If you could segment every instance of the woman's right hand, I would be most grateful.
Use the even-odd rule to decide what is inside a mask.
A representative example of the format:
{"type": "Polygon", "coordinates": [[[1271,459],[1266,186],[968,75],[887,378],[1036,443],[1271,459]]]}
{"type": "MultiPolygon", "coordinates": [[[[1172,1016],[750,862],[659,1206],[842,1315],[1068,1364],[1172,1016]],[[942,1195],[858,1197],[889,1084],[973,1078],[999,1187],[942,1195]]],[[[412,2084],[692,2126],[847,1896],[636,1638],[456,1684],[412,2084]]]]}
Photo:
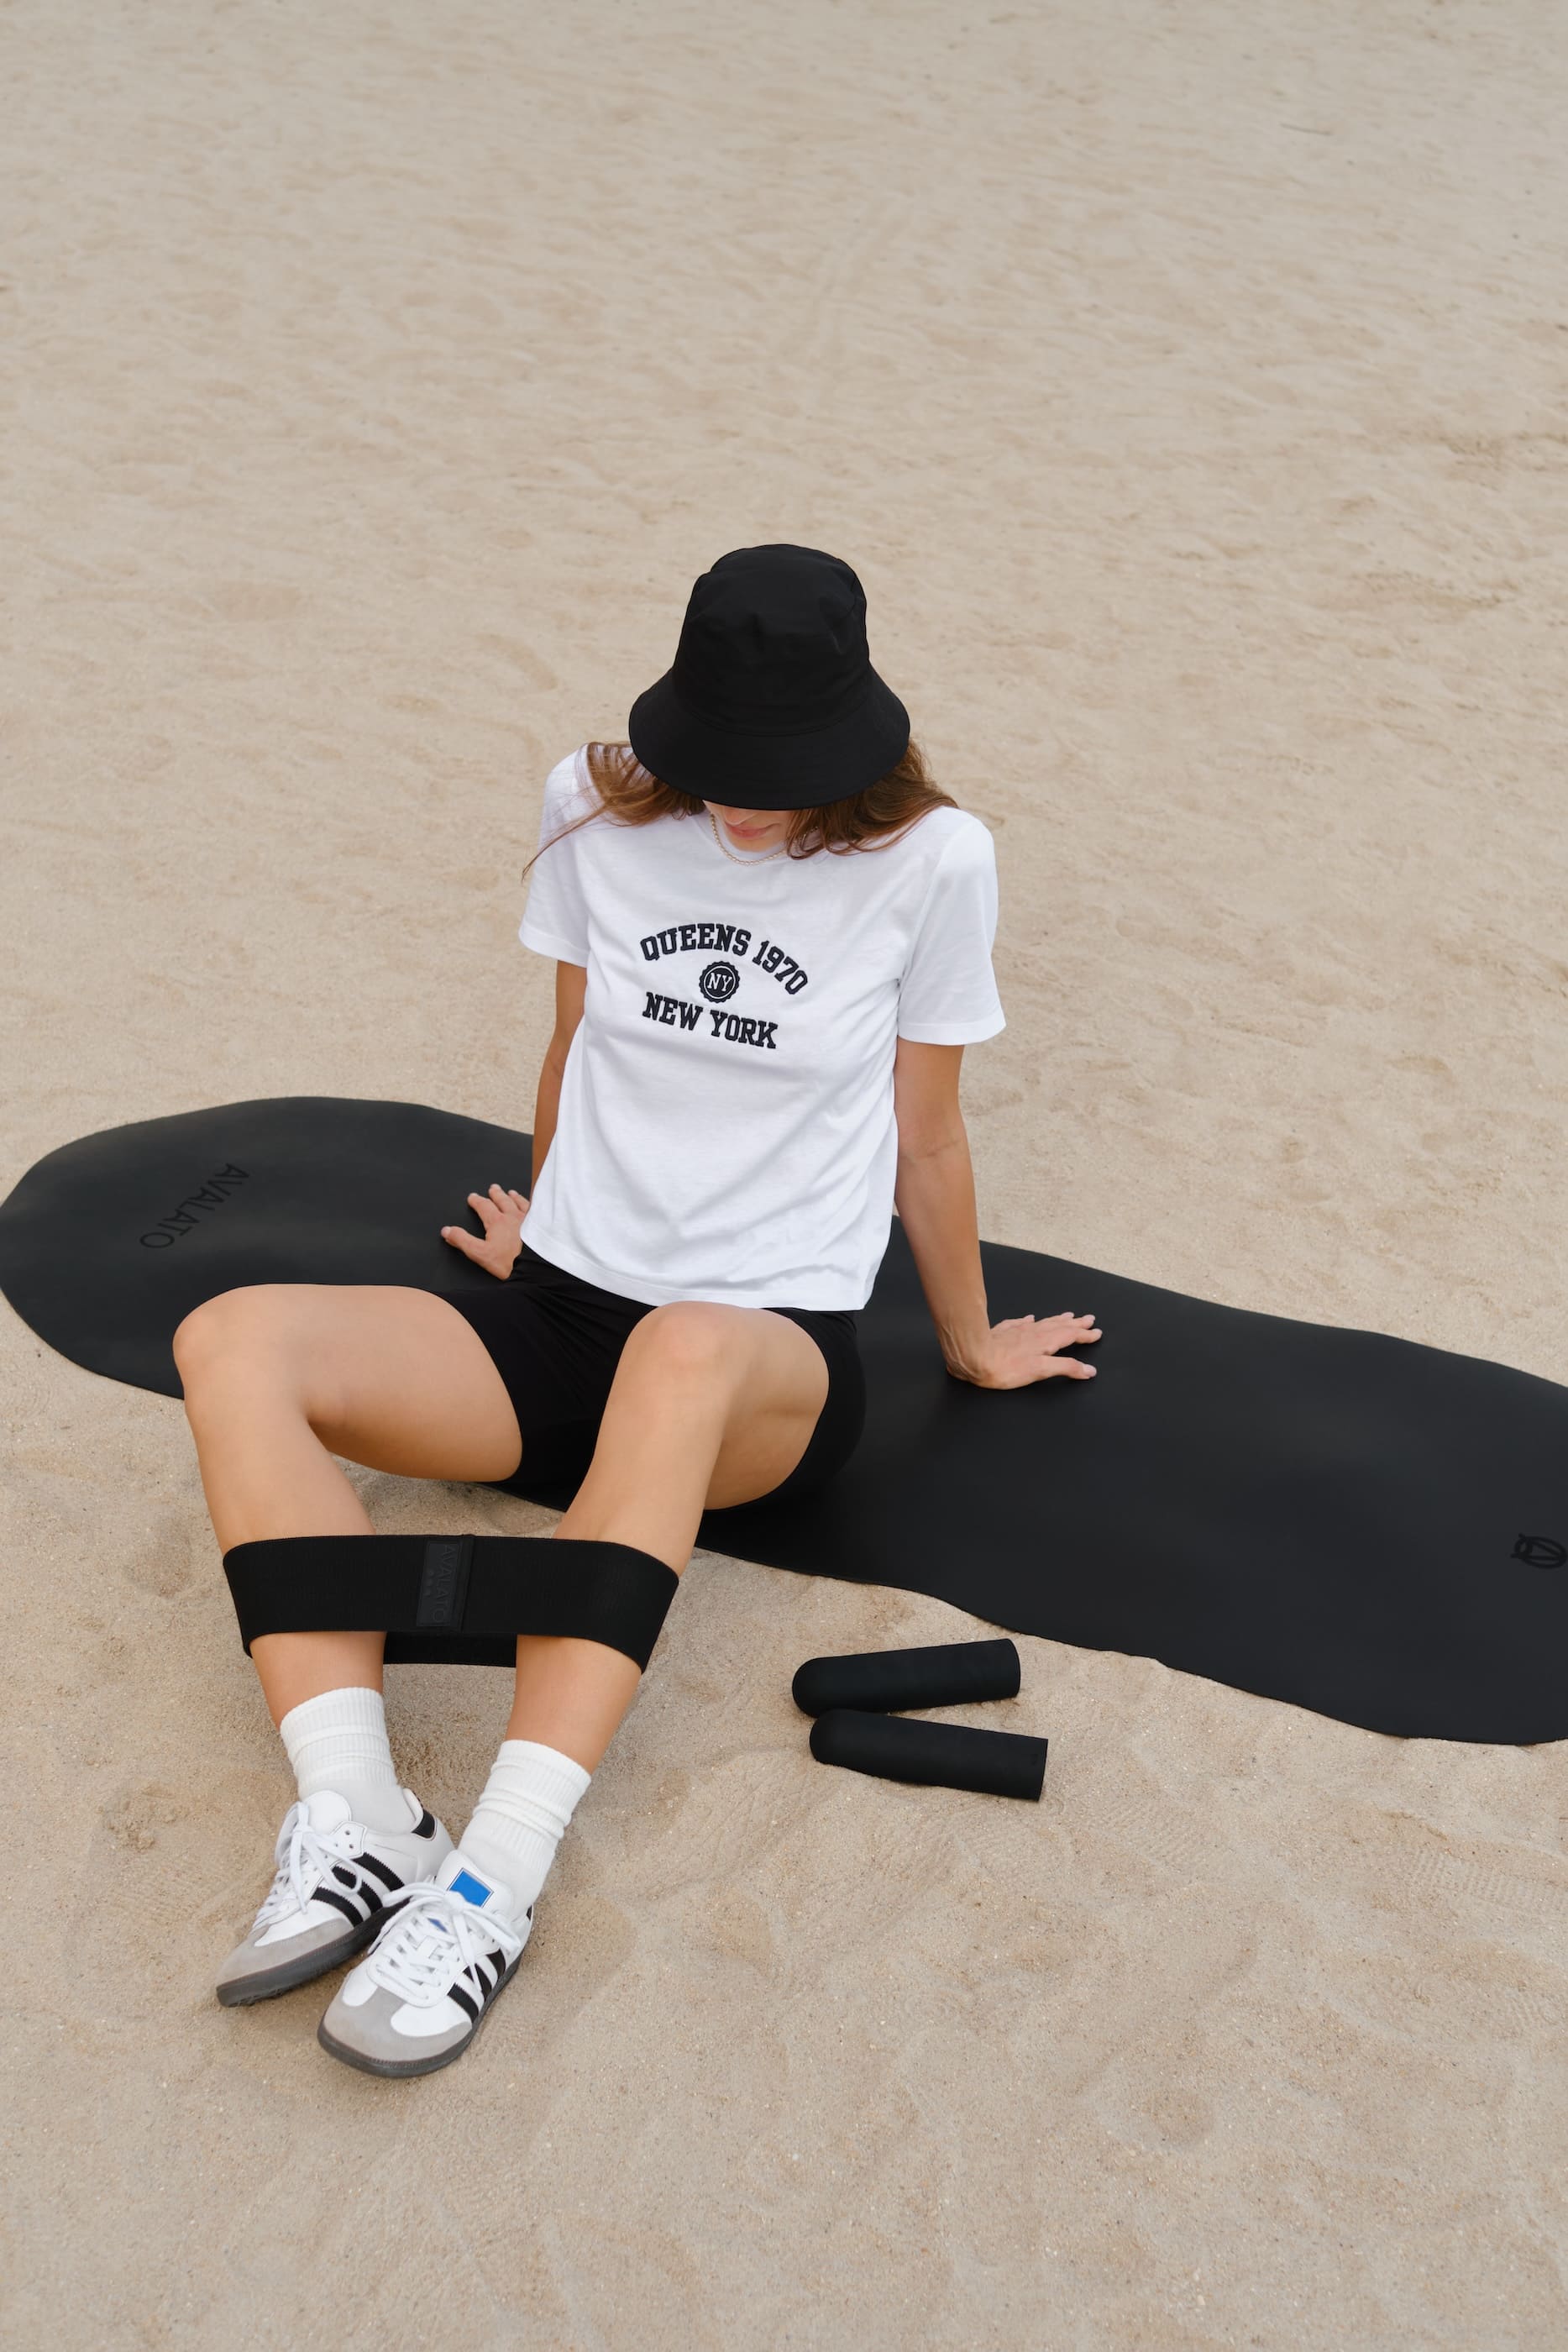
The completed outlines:
{"type": "Polygon", "coordinates": [[[443,1226],[442,1238],[498,1279],[507,1279],[521,1248],[521,1230],[530,1204],[527,1196],[493,1182],[487,1195],[474,1192],[466,1197],[485,1230],[480,1238],[458,1226],[443,1226]]]}

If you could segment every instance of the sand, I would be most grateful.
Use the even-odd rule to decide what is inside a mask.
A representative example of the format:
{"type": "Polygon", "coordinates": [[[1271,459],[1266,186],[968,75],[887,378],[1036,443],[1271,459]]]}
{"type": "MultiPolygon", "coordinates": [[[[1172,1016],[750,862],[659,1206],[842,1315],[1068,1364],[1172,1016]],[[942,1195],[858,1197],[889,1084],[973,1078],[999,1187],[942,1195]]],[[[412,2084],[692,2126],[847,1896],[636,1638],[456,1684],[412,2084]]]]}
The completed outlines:
{"type": "MultiPolygon", "coordinates": [[[[55,1144],[121,1121],[275,1092],[400,1097],[527,1124],[549,982],[513,938],[545,770],[664,667],[689,580],[726,547],[777,537],[831,546],[862,572],[877,654],[946,783],[996,831],[1006,1035],[970,1055],[966,1093],[988,1234],[1246,1306],[1385,1329],[1564,1379],[1568,936],[1561,740],[1568,320],[1562,17],[1524,0],[1233,7],[1112,0],[967,10],[893,0],[508,5],[22,5],[5,11],[7,337],[4,1188],[55,1144]]],[[[1383,2347],[1546,2351],[1568,2342],[1568,1864],[1561,1755],[1393,1741],[1129,1659],[1026,1642],[1023,1696],[997,1717],[1052,1739],[1040,1808],[884,1786],[812,1765],[788,1679],[807,1654],[984,1631],[942,1605],[698,1557],[632,1717],[580,1812],[519,1982],[460,2067],[413,2087],[359,2079],[316,2048],[319,1992],[227,2013],[210,1980],[257,1900],[288,1782],[234,1633],[183,1414],[52,1355],[0,1313],[6,1454],[5,2330],[20,2347],[715,2347],[715,2352],[1383,2347]]],[[[460,1821],[505,1717],[500,1676],[399,1669],[389,1707],[404,1769],[460,1821]]],[[[359,1474],[383,1527],[547,1527],[506,1497],[359,1474]]]]}

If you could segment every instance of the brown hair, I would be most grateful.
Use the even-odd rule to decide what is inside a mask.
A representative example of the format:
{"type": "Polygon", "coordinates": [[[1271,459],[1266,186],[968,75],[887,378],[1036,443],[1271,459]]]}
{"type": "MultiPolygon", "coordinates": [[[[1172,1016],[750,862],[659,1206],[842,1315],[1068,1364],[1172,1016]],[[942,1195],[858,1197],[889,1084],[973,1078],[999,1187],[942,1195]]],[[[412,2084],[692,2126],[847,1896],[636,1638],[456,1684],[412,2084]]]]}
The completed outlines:
{"type": "MultiPolygon", "coordinates": [[[[912,740],[903,756],[892,769],[858,794],[821,806],[792,810],[785,845],[789,856],[801,859],[821,850],[838,855],[875,847],[904,831],[936,806],[956,807],[953,798],[932,782],[921,750],[912,740]]],[[[628,742],[593,743],[586,747],[588,772],[601,805],[566,825],[529,860],[524,875],[545,849],[601,815],[621,824],[641,826],[673,813],[701,816],[706,802],[665,784],[641,765],[628,742]]]]}

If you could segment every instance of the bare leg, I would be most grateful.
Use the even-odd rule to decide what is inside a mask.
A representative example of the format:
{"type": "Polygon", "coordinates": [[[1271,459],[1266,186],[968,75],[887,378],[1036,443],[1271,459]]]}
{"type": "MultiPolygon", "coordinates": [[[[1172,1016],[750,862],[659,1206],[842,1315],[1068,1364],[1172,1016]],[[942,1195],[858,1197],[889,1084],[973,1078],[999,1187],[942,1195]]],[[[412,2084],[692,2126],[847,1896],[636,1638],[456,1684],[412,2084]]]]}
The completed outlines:
{"type": "MultiPolygon", "coordinates": [[[[767,1311],[689,1303],[656,1309],[633,1328],[622,1353],[588,1475],[557,1529],[558,1538],[619,1541],[652,1553],[680,1574],[688,1559],[704,1507],[723,1507],[764,1495],[782,1481],[804,1453],[828,1391],[821,1351],[797,1324],[767,1311]]],[[[632,1661],[597,1643],[525,1636],[519,1640],[515,1699],[507,1737],[535,1740],[566,1753],[590,1771],[597,1767],[636,1689],[639,1673],[632,1661]]]]}
{"type": "MultiPolygon", "coordinates": [[[[214,1534],[223,1551],[241,1542],[303,1534],[371,1534],[372,1525],[333,1454],[402,1475],[476,1480],[508,1476],[521,1450],[516,1417],[487,1349],[458,1310],[427,1293],[399,1287],[267,1285],[228,1292],[195,1311],[177,1330],[173,1343],[214,1534]]],[[[253,1644],[253,1657],[275,1722],[301,1701],[335,1687],[382,1687],[382,1633],[267,1635],[253,1644]]]]}
{"type": "MultiPolygon", "coordinates": [[[[510,1476],[522,1451],[517,1424],[502,1381],[476,1333],[454,1307],[423,1292],[388,1286],[271,1285],[224,1294],[185,1319],[174,1345],[218,1545],[300,1534],[374,1532],[334,1454],[395,1475],[458,1481],[510,1476]]],[[[800,1459],[827,1392],[821,1353],[797,1324],[766,1311],[692,1304],[657,1308],[636,1327],[624,1348],[589,1475],[557,1531],[559,1538],[620,1540],[684,1569],[705,1505],[724,1507],[769,1492],[800,1459]]],[[[554,1747],[592,1771],[636,1690],[638,1669],[621,1654],[593,1642],[523,1637],[509,1735],[554,1747]]],[[[252,1653],[275,1722],[301,1701],[335,1687],[382,1685],[382,1634],[341,1633],[267,1636],[252,1653]]]]}

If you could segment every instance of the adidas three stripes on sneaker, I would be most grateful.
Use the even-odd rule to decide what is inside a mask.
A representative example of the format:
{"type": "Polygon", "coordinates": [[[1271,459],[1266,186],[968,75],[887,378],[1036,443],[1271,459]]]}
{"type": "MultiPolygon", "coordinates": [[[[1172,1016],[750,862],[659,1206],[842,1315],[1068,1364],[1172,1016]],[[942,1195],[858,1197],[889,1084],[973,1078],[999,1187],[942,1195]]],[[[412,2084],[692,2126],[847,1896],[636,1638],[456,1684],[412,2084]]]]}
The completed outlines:
{"type": "Polygon", "coordinates": [[[307,1983],[360,1952],[372,1940],[413,1885],[430,1880],[453,1850],[449,1833],[407,1789],[400,1791],[405,1826],[385,1831],[355,1820],[348,1798],[330,1790],[318,1791],[290,1807],[276,1842],[274,1880],[248,1935],[225,1963],[217,1977],[217,1999],[225,2005],[248,2005],[307,1983]]]}
{"type": "Polygon", "coordinates": [[[515,1973],[532,1926],[532,1908],[515,1918],[512,1890],[482,1872],[461,1848],[446,1856],[434,1885],[414,1886],[382,1928],[370,1955],[343,1980],[319,2024],[318,2038],[325,2050],[353,2067],[383,2077],[405,2077],[429,2073],[454,2062],[473,2042],[495,1999],[515,1973]]]}
{"type": "Polygon", "coordinates": [[[368,1958],[340,1986],[318,2030],[322,2047],[348,2064],[384,2077],[423,2074],[452,2063],[470,2045],[494,2000],[514,1974],[531,1929],[534,1903],[591,1774],[565,1753],[528,1739],[504,1741],[459,1852],[445,1830],[394,1777],[380,1693],[347,1685],[305,1702],[284,1717],[281,1727],[300,1792],[277,1835],[274,1880],[249,1934],[219,1972],[217,1998],[227,2006],[255,2003],[304,1984],[372,1946],[368,1958]]]}

